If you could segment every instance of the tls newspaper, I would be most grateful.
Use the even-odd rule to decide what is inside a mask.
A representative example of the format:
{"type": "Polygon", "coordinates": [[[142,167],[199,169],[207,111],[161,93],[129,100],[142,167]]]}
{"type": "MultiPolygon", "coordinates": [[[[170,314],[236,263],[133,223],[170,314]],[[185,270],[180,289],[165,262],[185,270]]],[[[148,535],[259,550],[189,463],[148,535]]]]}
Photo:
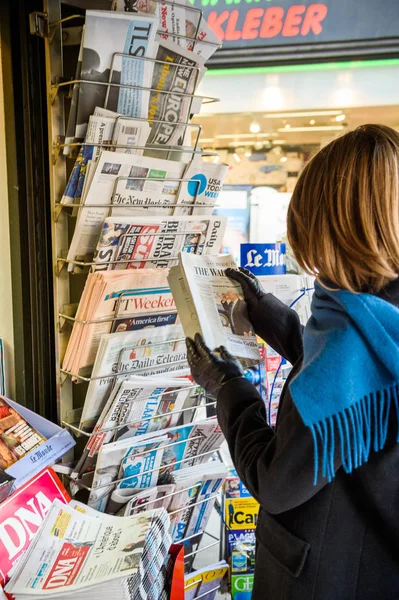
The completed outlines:
{"type": "Polygon", "coordinates": [[[193,338],[198,331],[202,334],[207,345],[213,350],[221,346],[225,346],[229,352],[240,359],[246,367],[259,363],[260,359],[259,349],[253,328],[249,320],[246,305],[241,287],[234,281],[228,278],[225,274],[226,268],[237,268],[232,255],[212,256],[201,256],[185,253],[180,253],[180,264],[170,270],[168,279],[175,301],[186,337],[193,338]]]}

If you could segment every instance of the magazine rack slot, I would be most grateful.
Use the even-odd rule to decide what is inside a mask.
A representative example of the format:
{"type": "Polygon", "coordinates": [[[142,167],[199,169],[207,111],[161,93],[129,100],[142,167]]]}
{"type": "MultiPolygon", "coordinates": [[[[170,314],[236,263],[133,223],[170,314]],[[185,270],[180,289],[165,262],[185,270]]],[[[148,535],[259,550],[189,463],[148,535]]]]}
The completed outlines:
{"type": "MultiPolygon", "coordinates": [[[[181,464],[185,462],[193,461],[195,459],[208,457],[215,454],[215,450],[210,450],[203,453],[199,454],[194,457],[189,457],[163,465],[140,473],[140,476],[150,474],[156,471],[164,470],[174,466],[177,464],[181,464]]],[[[73,483],[78,486],[90,492],[96,490],[107,488],[112,488],[127,479],[125,478],[121,478],[108,483],[93,487],[86,485],[81,478],[73,479],[73,483]]],[[[159,446],[159,449],[166,447],[171,447],[179,444],[186,443],[186,440],[182,440],[168,445],[163,446],[159,446]]],[[[197,439],[194,436],[191,440],[197,439]]],[[[199,440],[203,438],[198,437],[199,440]]],[[[145,452],[141,453],[145,455],[145,452]]]]}
{"type": "MultiPolygon", "coordinates": [[[[116,432],[119,429],[137,424],[154,420],[165,416],[165,417],[185,412],[194,411],[200,408],[205,408],[209,406],[216,406],[216,401],[205,403],[205,404],[184,408],[178,411],[170,411],[166,413],[161,413],[156,415],[152,417],[144,418],[131,422],[124,423],[120,425],[109,428],[103,428],[97,431],[90,433],[86,432],[71,424],[66,422],[62,423],[67,427],[70,428],[78,434],[88,437],[88,438],[97,436],[103,433],[114,431],[116,432]]],[[[192,397],[200,397],[199,393],[198,395],[192,397]]],[[[181,389],[184,391],[185,387],[181,389]]],[[[142,400],[146,398],[139,398],[142,400]]],[[[158,395],[162,397],[162,394],[158,395]]]]}
{"type": "MultiPolygon", "coordinates": [[[[160,90],[155,88],[144,86],[111,82],[104,82],[95,80],[79,79],[74,79],[60,82],[51,85],[51,97],[53,102],[60,89],[66,86],[85,84],[109,87],[113,87],[126,89],[139,90],[146,92],[154,92],[158,94],[170,95],[191,98],[192,102],[194,99],[199,100],[204,104],[209,104],[219,102],[218,98],[214,97],[198,95],[192,93],[182,92],[178,92],[170,90],[160,90]]],[[[146,56],[141,58],[148,60],[146,56]]]]}
{"type": "MultiPolygon", "coordinates": [[[[127,259],[96,262],[93,258],[94,245],[87,245],[87,251],[81,246],[83,252],[79,254],[70,253],[72,260],[68,259],[65,251],[70,241],[76,217],[80,212],[90,208],[97,209],[98,214],[120,214],[146,218],[146,206],[151,206],[161,222],[165,215],[177,218],[181,216],[192,215],[192,220],[205,221],[210,216],[215,205],[199,193],[201,180],[187,177],[175,178],[160,177],[154,178],[128,176],[119,178],[108,184],[107,194],[100,197],[90,196],[97,204],[88,204],[80,200],[80,187],[75,195],[64,192],[67,181],[67,167],[73,167],[71,160],[76,158],[76,153],[69,150],[73,148],[82,149],[85,162],[91,153],[90,147],[99,149],[93,151],[93,160],[102,150],[138,150],[140,155],[144,153],[144,158],[177,159],[182,162],[207,156],[217,156],[217,152],[204,152],[201,146],[202,126],[191,122],[189,118],[193,112],[198,113],[200,104],[218,102],[217,98],[199,95],[184,90],[194,90],[202,71],[202,59],[197,61],[197,53],[193,52],[193,61],[186,65],[178,55],[174,62],[147,57],[139,57],[120,52],[111,53],[114,48],[123,49],[123,44],[113,47],[102,64],[110,63],[109,73],[98,74],[98,78],[104,77],[105,81],[86,79],[85,75],[66,71],[70,64],[68,52],[76,53],[76,48],[65,49],[66,69],[64,73],[62,38],[63,27],[68,28],[68,22],[86,17],[75,14],[64,18],[61,12],[62,0],[44,0],[43,29],[46,54],[47,106],[49,118],[48,122],[50,163],[51,205],[53,220],[52,238],[53,242],[53,263],[56,276],[54,280],[54,302],[56,319],[57,371],[57,396],[59,420],[76,438],[83,437],[85,443],[97,435],[105,435],[114,440],[122,428],[138,426],[142,423],[156,423],[156,419],[160,419],[159,425],[169,417],[184,425],[206,420],[215,422],[213,417],[216,401],[195,384],[181,380],[182,386],[178,388],[160,390],[159,415],[146,411],[141,419],[136,417],[141,414],[132,403],[133,399],[129,405],[132,409],[130,415],[124,418],[133,420],[112,427],[112,421],[104,422],[104,427],[90,433],[80,428],[79,421],[82,416],[82,400],[85,393],[85,386],[77,387],[72,384],[96,382],[107,379],[110,390],[116,382],[128,380],[131,375],[147,375],[153,370],[154,366],[130,369],[133,364],[146,365],[151,361],[135,362],[130,359],[129,352],[115,355],[112,362],[114,371],[108,375],[92,376],[86,366],[79,371],[78,361],[65,362],[67,369],[61,369],[61,360],[64,355],[70,335],[71,324],[79,324],[79,328],[88,325],[92,326],[103,323],[110,325],[100,326],[99,330],[107,330],[112,332],[120,321],[141,316],[136,313],[131,314],[132,306],[123,304],[124,293],[120,294],[116,306],[112,301],[112,317],[92,318],[105,312],[81,312],[82,318],[76,318],[76,311],[67,307],[79,303],[79,295],[84,283],[84,278],[89,271],[100,270],[114,266],[140,265],[144,259],[128,259],[135,254],[126,254],[127,259]],[[157,95],[161,107],[169,97],[175,96],[176,104],[180,104],[183,108],[172,122],[166,120],[165,112],[157,107],[156,115],[150,112],[155,118],[145,117],[147,110],[140,113],[140,117],[116,116],[114,126],[110,119],[107,123],[107,137],[86,137],[97,142],[75,141],[70,129],[65,128],[64,102],[67,103],[63,90],[70,92],[67,96],[73,104],[73,94],[86,92],[90,98],[92,89],[85,86],[102,86],[97,88],[101,100],[97,106],[104,108],[114,103],[110,91],[114,90],[116,96],[121,88],[127,90],[138,90],[132,96],[142,97],[146,102],[157,95]],[[152,205],[123,205],[117,201],[122,199],[117,195],[123,187],[122,181],[132,183],[136,181],[145,183],[151,180],[158,187],[165,189],[165,193],[147,197],[146,186],[141,194],[137,194],[136,201],[154,202],[152,205]],[[147,63],[136,62],[136,66],[150,74],[154,66],[157,76],[141,79],[136,77],[129,80],[135,83],[142,83],[147,85],[132,85],[128,83],[119,83],[115,75],[121,62],[132,65],[131,58],[147,63]],[[168,89],[157,89],[158,78],[163,70],[163,65],[168,67],[170,84],[168,89]],[[182,91],[172,89],[179,69],[184,69],[188,85],[182,84],[182,91]],[[186,393],[187,399],[181,402],[182,408],[178,410],[178,403],[175,407],[168,399],[178,390],[186,393]],[[158,142],[164,138],[156,136],[157,124],[160,131],[168,129],[168,125],[173,133],[167,138],[175,144],[163,144],[158,142]],[[183,185],[190,182],[194,196],[185,193],[185,186],[181,194],[181,200],[172,205],[183,185]],[[129,126],[133,120],[137,122],[136,126],[139,133],[130,139],[129,126]],[[143,145],[145,140],[145,135],[139,132],[150,130],[146,124],[153,126],[147,145],[143,145]],[[73,265],[77,268],[70,272],[65,265],[73,265]],[[178,146],[178,141],[184,140],[187,146],[178,146]],[[141,142],[139,147],[127,142],[134,141],[141,142]],[[162,196],[166,196],[162,204],[156,204],[162,196]],[[81,275],[81,279],[69,277],[76,274],[81,275]],[[107,204],[102,204],[100,200],[106,200],[107,204]],[[117,127],[112,135],[112,127],[117,127]],[[129,314],[122,311],[130,309],[129,314]],[[62,196],[66,202],[60,202],[62,196]],[[74,197],[78,203],[73,202],[74,197]]],[[[181,42],[182,57],[186,50],[201,48],[198,52],[209,55],[220,44],[207,40],[214,39],[210,34],[208,39],[198,39],[199,34],[206,24],[202,18],[202,9],[170,0],[152,0],[163,6],[176,6],[176,12],[169,9],[169,15],[176,14],[179,6],[186,11],[187,18],[191,21],[190,30],[195,32],[193,37],[185,35],[184,19],[181,29],[182,33],[163,31],[160,25],[153,27],[153,32],[158,29],[157,38],[162,46],[162,40],[181,42]]],[[[172,472],[173,467],[184,467],[205,463],[212,457],[217,455],[217,450],[202,451],[197,449],[199,455],[181,458],[182,454],[178,452],[176,456],[178,460],[172,462],[171,456],[164,456],[168,464],[152,468],[156,463],[147,463],[145,475],[160,471],[172,472]]],[[[186,571],[199,552],[208,551],[220,543],[215,540],[199,549],[198,545],[203,537],[205,526],[198,525],[198,531],[178,541],[185,544],[188,552],[186,556],[186,571]]],[[[178,370],[187,368],[187,359],[179,360],[186,354],[182,347],[186,338],[177,337],[181,333],[177,332],[175,339],[161,342],[132,346],[140,350],[150,346],[154,348],[159,347],[170,348],[175,344],[176,361],[172,366],[178,370]]],[[[89,492],[98,491],[102,488],[113,491],[121,483],[122,479],[92,487],[91,480],[88,475],[71,478],[71,485],[76,489],[80,488],[89,492]]],[[[178,250],[180,245],[176,243],[176,250],[171,252],[174,256],[150,259],[154,266],[172,266],[178,259],[178,250]]],[[[197,253],[201,242],[201,231],[180,232],[176,234],[178,240],[184,240],[186,235],[194,235],[191,250],[197,253]]],[[[113,248],[117,251],[113,258],[121,257],[126,240],[134,234],[127,233],[122,235],[113,248]]],[[[205,503],[213,504],[218,498],[215,491],[209,498],[199,497],[191,506],[198,506],[198,512],[205,503]]],[[[158,242],[160,238],[170,236],[171,232],[156,231],[152,233],[143,232],[139,237],[154,237],[158,242]]],[[[184,510],[176,500],[170,516],[177,515],[184,510]]],[[[140,504],[140,508],[151,509],[161,498],[140,504]]],[[[143,397],[137,398],[146,404],[150,398],[150,390],[142,389],[143,397]]],[[[72,46],[77,46],[80,27],[76,27],[73,33],[72,46]]],[[[158,313],[173,314],[176,310],[166,310],[164,304],[158,313]]],[[[184,170],[170,169],[169,174],[182,174],[184,170]]],[[[184,440],[179,440],[165,446],[182,444],[184,440]]],[[[112,371],[111,362],[103,370],[112,371]]],[[[168,496],[176,497],[180,490],[168,496]]],[[[98,127],[97,122],[93,120],[93,128],[98,127]]],[[[157,55],[163,59],[166,55],[161,53],[157,55]]],[[[132,172],[130,168],[122,173],[132,172]]],[[[191,174],[199,172],[192,169],[191,174]]],[[[147,342],[148,336],[142,335],[147,342]]],[[[80,216],[87,216],[87,211],[80,216]]],[[[210,445],[201,448],[205,450],[210,445]]],[[[192,439],[196,439],[194,432],[192,439]]],[[[193,444],[197,446],[199,440],[193,444]]]]}

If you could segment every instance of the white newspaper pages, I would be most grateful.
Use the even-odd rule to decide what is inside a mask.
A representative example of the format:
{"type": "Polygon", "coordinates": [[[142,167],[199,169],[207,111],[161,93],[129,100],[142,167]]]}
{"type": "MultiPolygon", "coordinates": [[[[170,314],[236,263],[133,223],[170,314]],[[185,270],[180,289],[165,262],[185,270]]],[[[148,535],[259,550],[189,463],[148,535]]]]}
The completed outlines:
{"type": "Polygon", "coordinates": [[[151,88],[153,63],[142,59],[155,51],[155,36],[160,22],[156,16],[103,11],[87,10],[86,14],[81,79],[94,83],[80,83],[75,137],[82,140],[85,136],[88,122],[96,106],[104,106],[109,109],[130,117],[147,117],[148,113],[149,91],[137,88],[139,86],[151,88]],[[117,85],[107,86],[108,81],[117,85]]]}
{"type": "Polygon", "coordinates": [[[190,380],[184,377],[177,379],[132,376],[126,381],[115,385],[100,416],[93,432],[77,465],[74,470],[74,476],[78,477],[95,469],[98,453],[101,447],[105,444],[115,440],[139,435],[168,428],[176,425],[181,416],[180,412],[192,388],[190,380]]]}
{"type": "Polygon", "coordinates": [[[147,268],[162,269],[170,267],[177,263],[179,252],[190,252],[198,254],[217,254],[221,250],[226,224],[226,218],[222,216],[205,218],[201,219],[189,216],[182,217],[133,217],[111,217],[106,219],[104,223],[94,259],[96,263],[95,269],[143,269],[147,268]]]}
{"type": "Polygon", "coordinates": [[[164,509],[151,510],[134,516],[96,518],[90,511],[84,512],[55,500],[45,519],[41,528],[28,549],[22,557],[11,580],[5,590],[16,598],[31,597],[53,597],[76,598],[92,597],[105,592],[111,597],[133,599],[138,590],[142,593],[147,593],[156,580],[155,571],[159,570],[167,554],[169,539],[168,530],[170,525],[168,515],[164,509]]]}
{"type": "Polygon", "coordinates": [[[260,359],[259,349],[253,328],[249,320],[246,305],[241,287],[234,281],[228,278],[225,274],[226,268],[237,268],[232,255],[212,256],[199,256],[181,252],[179,265],[171,269],[168,279],[186,336],[193,338],[197,332],[201,332],[207,345],[213,350],[221,346],[225,346],[229,352],[240,359],[247,366],[259,363],[260,359]]]}
{"type": "Polygon", "coordinates": [[[167,279],[168,269],[137,269],[121,271],[103,271],[89,274],[83,291],[72,332],[63,361],[63,369],[77,375],[84,369],[88,369],[93,366],[101,337],[105,333],[130,331],[173,324],[177,322],[177,312],[167,279]]]}
{"type": "MultiPolygon", "coordinates": [[[[136,467],[133,482],[127,482],[126,487],[135,485],[137,490],[153,486],[172,483],[171,474],[175,471],[208,461],[212,452],[220,447],[224,438],[220,428],[216,420],[207,420],[145,434],[131,438],[123,439],[103,445],[99,452],[89,500],[89,506],[101,512],[107,511],[107,507],[112,494],[118,484],[112,483],[123,478],[126,467],[124,460],[130,456],[135,458],[141,454],[140,467],[136,467]],[[155,484],[153,476],[155,470],[158,474],[155,484]]],[[[118,487],[124,486],[125,482],[121,481],[118,487]]]]}
{"type": "Polygon", "coordinates": [[[148,376],[160,373],[170,373],[187,366],[187,355],[184,334],[181,325],[166,325],[161,327],[139,330],[135,330],[103,335],[100,342],[86,396],[81,419],[81,429],[92,430],[114,386],[131,375],[144,375],[148,376]]]}
{"type": "Polygon", "coordinates": [[[160,21],[161,39],[169,39],[183,47],[189,49],[195,54],[200,55],[204,60],[208,60],[221,44],[221,41],[216,35],[198,10],[194,9],[188,1],[181,0],[177,3],[153,2],[150,0],[114,0],[113,5],[113,10],[131,12],[137,12],[150,13],[159,17],[160,21]],[[195,34],[198,41],[194,41],[195,34]]]}
{"type": "Polygon", "coordinates": [[[186,181],[182,182],[179,189],[177,201],[180,207],[176,207],[174,214],[182,214],[203,215],[212,214],[213,210],[217,203],[228,169],[228,165],[217,163],[202,162],[199,158],[194,158],[187,166],[186,170],[183,177],[186,181]],[[181,205],[187,204],[187,208],[181,205]]]}

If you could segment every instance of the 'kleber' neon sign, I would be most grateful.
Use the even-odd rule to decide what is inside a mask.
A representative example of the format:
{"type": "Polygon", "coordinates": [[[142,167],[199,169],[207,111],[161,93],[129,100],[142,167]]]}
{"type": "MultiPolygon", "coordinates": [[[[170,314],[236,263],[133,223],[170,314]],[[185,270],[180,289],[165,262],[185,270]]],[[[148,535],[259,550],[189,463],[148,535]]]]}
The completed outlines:
{"type": "Polygon", "coordinates": [[[323,23],[328,13],[328,7],[322,3],[316,3],[308,6],[298,4],[285,9],[279,6],[270,6],[266,8],[256,7],[247,10],[244,19],[241,11],[235,8],[220,11],[213,10],[209,12],[207,20],[217,35],[223,40],[230,41],[264,39],[276,38],[278,36],[285,38],[306,38],[309,34],[320,35],[323,30],[323,23]]]}

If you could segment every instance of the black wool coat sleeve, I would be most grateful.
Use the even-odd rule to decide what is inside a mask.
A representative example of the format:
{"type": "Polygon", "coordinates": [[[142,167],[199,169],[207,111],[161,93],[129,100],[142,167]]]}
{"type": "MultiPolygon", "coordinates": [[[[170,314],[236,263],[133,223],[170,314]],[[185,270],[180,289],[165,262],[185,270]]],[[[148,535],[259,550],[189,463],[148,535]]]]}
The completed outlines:
{"type": "MultiPolygon", "coordinates": [[[[371,456],[367,463],[348,476],[341,467],[339,452],[335,456],[336,478],[330,483],[320,476],[314,486],[314,444],[312,435],[303,423],[290,395],[289,382],[301,368],[303,352],[303,329],[295,312],[268,293],[250,317],[257,334],[292,364],[293,368],[281,394],[276,430],[268,427],[264,402],[253,385],[245,379],[234,379],[223,386],[217,398],[217,416],[227,441],[233,462],[239,476],[261,505],[256,533],[257,547],[254,586],[251,600],[398,600],[399,593],[399,446],[396,442],[397,418],[392,414],[391,435],[384,450],[371,456]]],[[[399,281],[388,300],[399,306],[399,281]]]]}

